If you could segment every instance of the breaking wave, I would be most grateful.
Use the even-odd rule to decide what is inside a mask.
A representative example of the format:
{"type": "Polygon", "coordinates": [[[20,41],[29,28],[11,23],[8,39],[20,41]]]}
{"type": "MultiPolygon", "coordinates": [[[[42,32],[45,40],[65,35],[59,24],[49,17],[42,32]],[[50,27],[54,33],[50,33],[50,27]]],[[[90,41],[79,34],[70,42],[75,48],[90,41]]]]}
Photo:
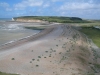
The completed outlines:
{"type": "Polygon", "coordinates": [[[0,29],[3,30],[14,30],[23,29],[25,29],[17,24],[9,24],[7,25],[3,24],[5,25],[0,25],[0,29]]]}

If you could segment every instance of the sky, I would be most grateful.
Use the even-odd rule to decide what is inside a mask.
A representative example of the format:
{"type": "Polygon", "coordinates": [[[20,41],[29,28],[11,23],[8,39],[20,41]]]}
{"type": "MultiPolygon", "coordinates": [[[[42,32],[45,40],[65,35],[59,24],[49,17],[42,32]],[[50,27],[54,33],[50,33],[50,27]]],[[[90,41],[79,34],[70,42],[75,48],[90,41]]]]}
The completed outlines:
{"type": "Polygon", "coordinates": [[[85,19],[100,19],[100,0],[0,0],[0,18],[9,18],[21,16],[59,16],[74,17],[79,17],[85,19]]]}

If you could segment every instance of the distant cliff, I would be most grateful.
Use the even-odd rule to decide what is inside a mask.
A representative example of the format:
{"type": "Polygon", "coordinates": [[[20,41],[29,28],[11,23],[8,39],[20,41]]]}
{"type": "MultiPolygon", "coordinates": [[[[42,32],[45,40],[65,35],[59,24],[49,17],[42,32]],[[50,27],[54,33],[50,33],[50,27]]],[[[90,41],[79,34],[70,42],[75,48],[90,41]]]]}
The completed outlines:
{"type": "Polygon", "coordinates": [[[21,16],[23,17],[18,17],[12,18],[16,21],[27,22],[52,22],[65,23],[85,23],[89,22],[89,21],[81,19],[82,18],[74,17],[66,17],[52,16],[21,16]]]}
{"type": "Polygon", "coordinates": [[[19,19],[14,19],[14,21],[25,22],[45,22],[41,20],[29,19],[23,19],[17,18],[19,19]]]}

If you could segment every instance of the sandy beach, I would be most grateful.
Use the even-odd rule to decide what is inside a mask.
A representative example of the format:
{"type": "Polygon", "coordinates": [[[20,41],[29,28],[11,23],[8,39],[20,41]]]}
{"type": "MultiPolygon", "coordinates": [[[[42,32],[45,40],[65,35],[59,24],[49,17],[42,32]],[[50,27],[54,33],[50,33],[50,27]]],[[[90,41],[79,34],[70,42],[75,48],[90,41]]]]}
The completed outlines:
{"type": "MultiPolygon", "coordinates": [[[[41,32],[33,36],[29,37],[25,39],[20,40],[11,44],[7,44],[7,45],[1,47],[0,50],[0,71],[2,72],[18,74],[23,75],[86,75],[94,73],[93,69],[91,69],[92,65],[89,63],[97,63],[94,58],[91,44],[89,42],[86,36],[81,33],[72,27],[73,26],[61,24],[56,24],[50,26],[41,32]]],[[[99,75],[100,74],[98,71],[97,75],[99,75]]],[[[100,60],[99,58],[98,60],[100,60]]]]}

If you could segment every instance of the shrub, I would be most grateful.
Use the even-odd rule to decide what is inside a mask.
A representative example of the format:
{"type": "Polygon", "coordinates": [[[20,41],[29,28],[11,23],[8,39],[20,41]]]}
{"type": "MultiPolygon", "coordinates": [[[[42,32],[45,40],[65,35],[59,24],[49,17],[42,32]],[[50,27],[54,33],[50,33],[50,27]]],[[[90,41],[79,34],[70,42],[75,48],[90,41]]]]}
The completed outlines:
{"type": "Polygon", "coordinates": [[[34,61],[36,59],[31,59],[34,61]]]}
{"type": "Polygon", "coordinates": [[[32,61],[29,62],[32,63],[32,61]]]}
{"type": "Polygon", "coordinates": [[[38,56],[38,58],[41,58],[41,56],[38,56]]]}
{"type": "Polygon", "coordinates": [[[15,60],[15,58],[12,58],[12,60],[15,60]]]}
{"type": "Polygon", "coordinates": [[[39,67],[39,65],[36,65],[36,67],[39,67]]]}

